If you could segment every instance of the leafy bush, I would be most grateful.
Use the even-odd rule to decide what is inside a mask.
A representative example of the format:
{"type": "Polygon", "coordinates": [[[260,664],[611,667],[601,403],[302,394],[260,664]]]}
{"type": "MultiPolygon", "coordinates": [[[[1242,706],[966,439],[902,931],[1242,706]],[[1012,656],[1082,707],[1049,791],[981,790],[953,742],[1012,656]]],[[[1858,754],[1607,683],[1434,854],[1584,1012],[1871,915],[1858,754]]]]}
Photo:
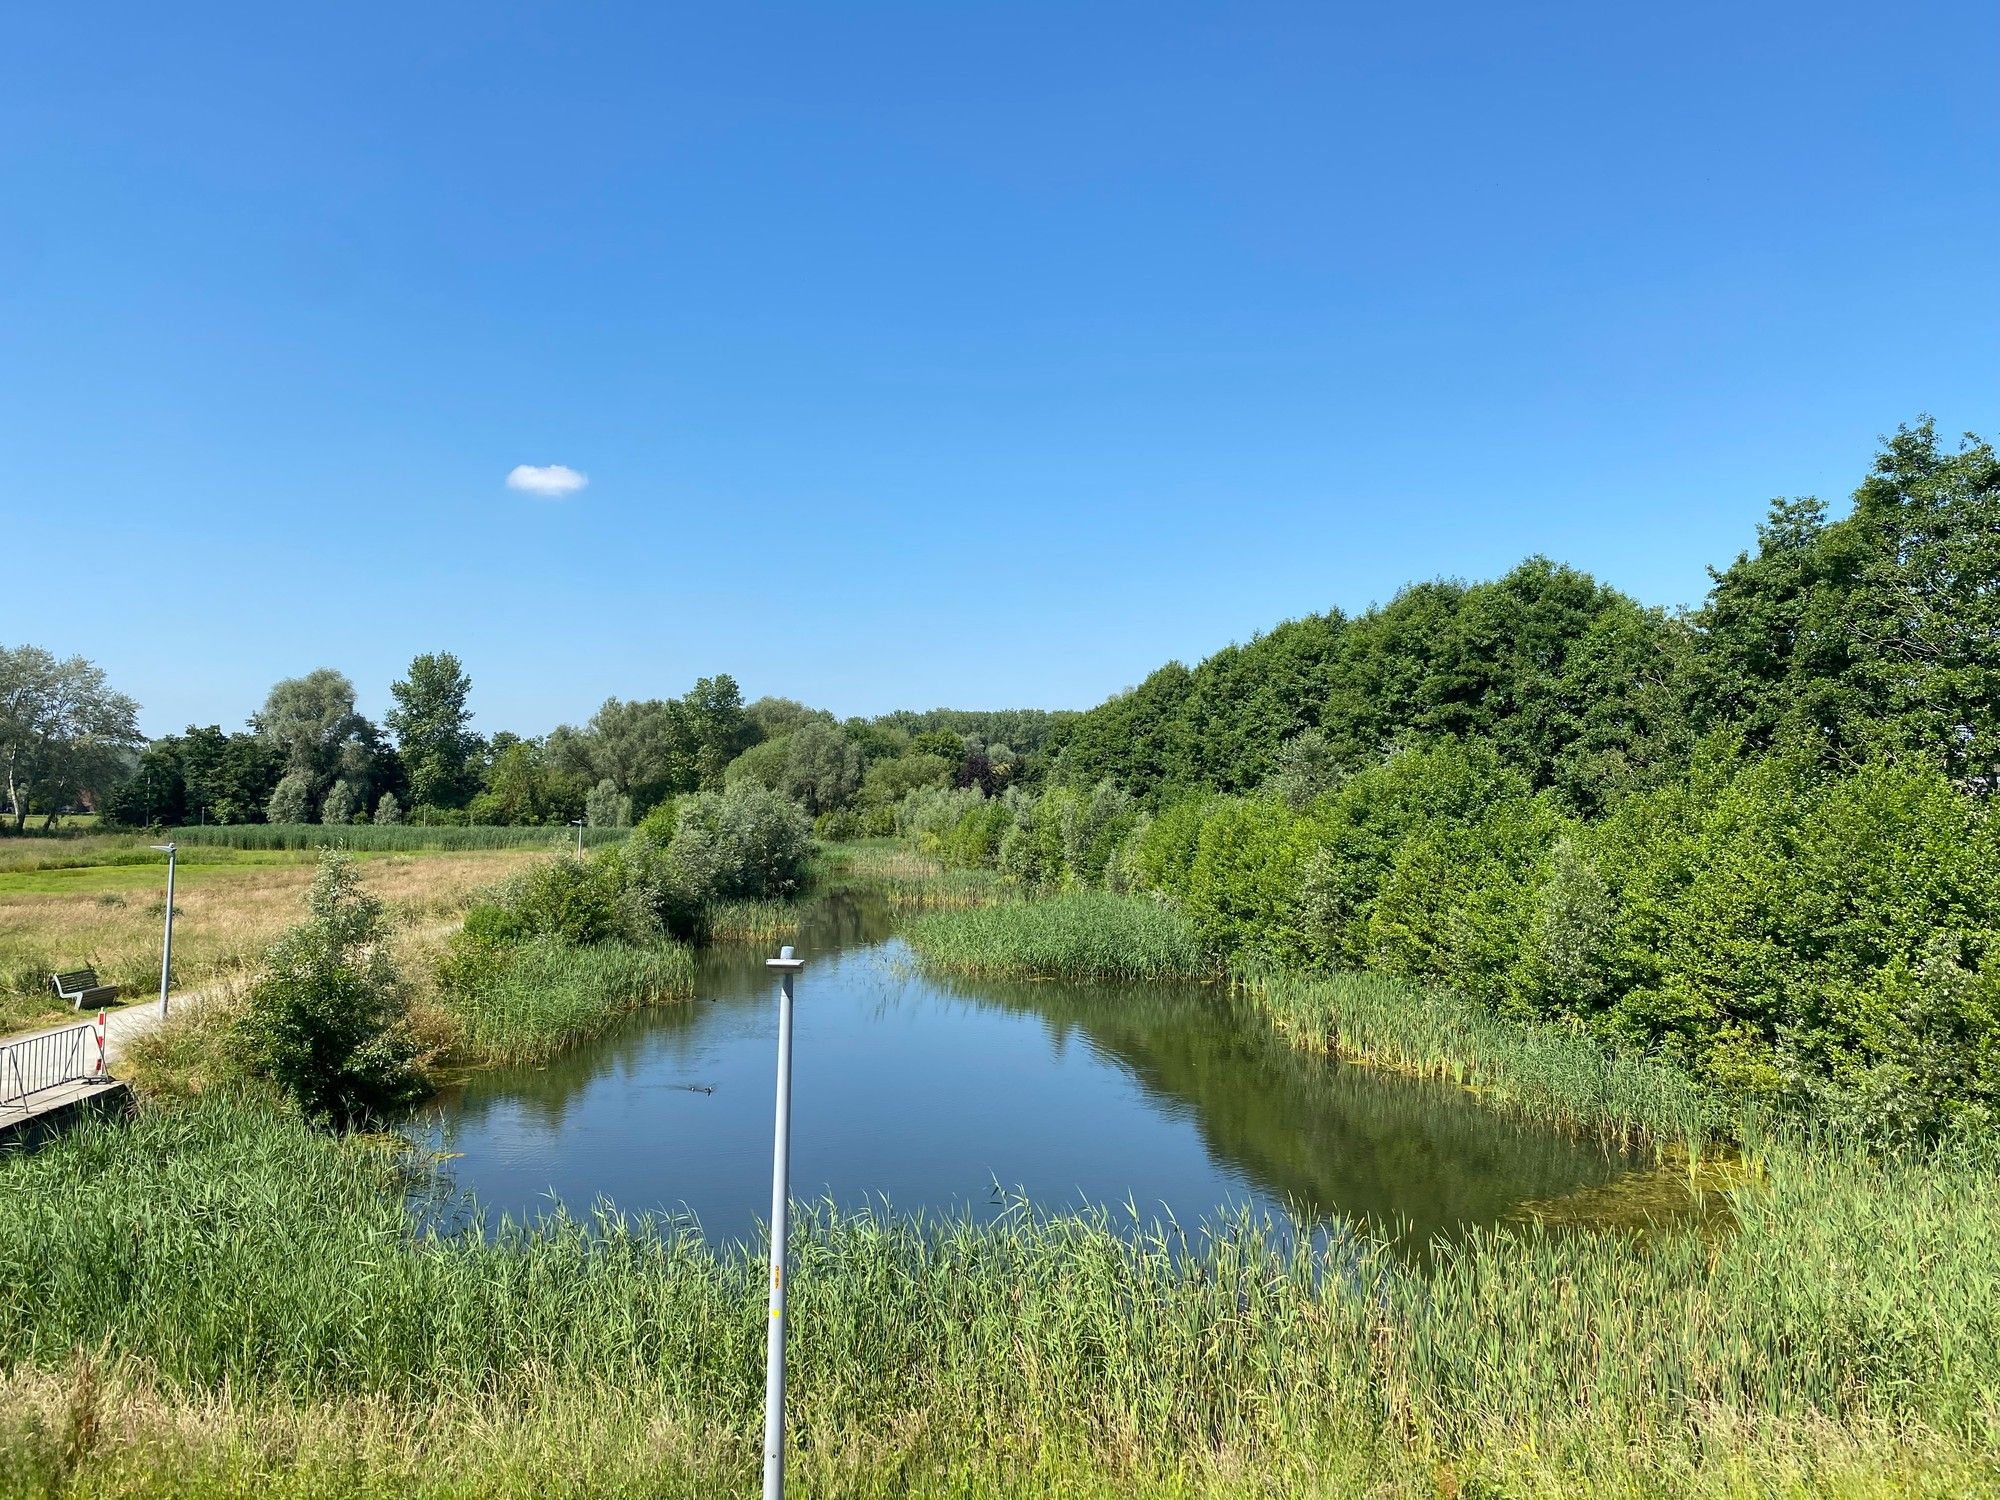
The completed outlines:
{"type": "Polygon", "coordinates": [[[586,797],[584,821],[591,827],[628,827],[632,820],[632,798],[619,792],[615,783],[607,778],[599,781],[586,797]]]}
{"type": "Polygon", "coordinates": [[[307,899],[308,918],[272,946],[238,1027],[245,1062],[252,1071],[271,1080],[308,1118],[341,1126],[372,1119],[421,1092],[423,1084],[417,1048],[409,1033],[407,999],[386,949],[387,929],[380,900],[360,889],[356,869],[349,855],[325,852],[307,899]]]}
{"type": "Polygon", "coordinates": [[[630,899],[617,867],[608,861],[560,856],[538,862],[503,885],[494,900],[476,905],[467,914],[465,929],[482,940],[507,943],[543,938],[575,945],[595,944],[622,937],[642,942],[658,930],[642,904],[630,899]]]}
{"type": "Polygon", "coordinates": [[[682,800],[675,808],[648,813],[628,843],[605,867],[664,929],[683,937],[701,933],[708,909],[719,900],[784,898],[797,892],[805,883],[814,849],[811,827],[800,806],[753,781],[740,781],[721,795],[702,793],[682,800]]]}
{"type": "Polygon", "coordinates": [[[335,781],[323,798],[319,810],[321,823],[325,825],[344,825],[353,821],[359,802],[352,784],[344,779],[335,781]]]}

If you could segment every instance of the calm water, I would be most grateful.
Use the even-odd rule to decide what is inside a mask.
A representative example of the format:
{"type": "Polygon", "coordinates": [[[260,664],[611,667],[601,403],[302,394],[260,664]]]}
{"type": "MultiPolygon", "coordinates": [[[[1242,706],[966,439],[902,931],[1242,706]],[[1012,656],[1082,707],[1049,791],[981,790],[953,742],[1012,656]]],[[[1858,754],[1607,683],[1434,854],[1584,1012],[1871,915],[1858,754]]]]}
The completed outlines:
{"type": "MultiPolygon", "coordinates": [[[[1605,1183],[1637,1163],[1601,1147],[1496,1117],[1459,1092],[1291,1053],[1215,988],[940,980],[917,973],[879,911],[844,901],[817,910],[796,944],[805,960],[795,1015],[793,1195],[988,1218],[1020,1191],[1045,1208],[1134,1205],[1148,1221],[1166,1211],[1187,1227],[1234,1207],[1363,1217],[1414,1242],[1505,1216],[1519,1204],[1605,1183]]],[[[774,946],[716,948],[705,956],[695,1002],[636,1013],[611,1034],[542,1068],[484,1073],[439,1098],[420,1122],[436,1149],[458,1153],[449,1174],[494,1216],[531,1217],[561,1202],[580,1212],[604,1198],[623,1210],[690,1212],[713,1240],[750,1238],[768,1212],[776,1020],[775,979],[762,965],[774,946]]]]}

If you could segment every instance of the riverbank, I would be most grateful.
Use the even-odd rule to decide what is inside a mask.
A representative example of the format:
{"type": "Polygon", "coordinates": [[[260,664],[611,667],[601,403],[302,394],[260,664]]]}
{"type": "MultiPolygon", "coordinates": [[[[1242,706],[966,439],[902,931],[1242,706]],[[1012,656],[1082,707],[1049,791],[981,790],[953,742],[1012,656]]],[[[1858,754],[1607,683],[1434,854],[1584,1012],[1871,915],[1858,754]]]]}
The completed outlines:
{"type": "MultiPolygon", "coordinates": [[[[802,1210],[793,1265],[793,1476],[801,1492],[830,1495],[1956,1495],[2000,1492],[1993,1348],[2000,1347],[2000,1212],[1987,1155],[1879,1153],[1786,1135],[1759,1143],[1755,1174],[1729,1187],[1730,1224],[1670,1226],[1645,1236],[1564,1232],[1530,1221],[1474,1231],[1413,1267],[1376,1236],[1296,1237],[1244,1221],[1208,1235],[1126,1234],[1101,1221],[1017,1213],[990,1227],[802,1210]]],[[[0,1331],[0,1495],[385,1495],[702,1494],[751,1491],[758,1466],[765,1268],[757,1250],[714,1246],[672,1220],[559,1218],[537,1231],[428,1235],[407,1209],[433,1165],[392,1137],[328,1135],[229,1087],[145,1103],[132,1123],[90,1125],[33,1156],[0,1156],[0,1331]]],[[[1557,1038],[1538,1062],[1519,1037],[1394,984],[1272,978],[1238,989],[1303,1050],[1329,1049],[1475,1088],[1498,1107],[1636,1128],[1663,1140],[1682,1117],[1613,1070],[1583,1073],[1557,1038]]]]}
{"type": "MultiPolygon", "coordinates": [[[[1450,992],[1368,974],[1310,975],[1267,969],[1234,977],[1235,992],[1295,1047],[1416,1077],[1440,1079],[1470,1090],[1498,1108],[1631,1141],[1692,1150],[1742,1137],[1746,1128],[1727,1102],[1678,1069],[1641,1057],[1614,1053],[1578,1032],[1508,1021],[1450,992]]],[[[1026,977],[1216,980],[1223,976],[1186,921],[1169,906],[1150,898],[1081,890],[980,909],[923,914],[907,926],[908,941],[923,963],[943,972],[1026,977]]]]}
{"type": "MultiPolygon", "coordinates": [[[[1767,1155],[1763,1184],[1738,1196],[1736,1232],[1629,1240],[1513,1227],[1473,1235],[1415,1277],[1366,1236],[1317,1258],[1248,1224],[1199,1242],[1123,1237],[1086,1220],[1021,1217],[991,1228],[803,1214],[793,1271],[794,1475],[814,1494],[1299,1493],[1967,1494],[1991,1487],[2000,1218],[1982,1163],[1876,1161],[1784,1146],[1767,1155]]],[[[0,1471],[72,1494],[208,1493],[256,1474],[265,1493],[517,1494],[575,1491],[577,1453],[607,1464],[591,1493],[715,1493],[752,1484],[757,1459],[764,1269],[758,1254],[721,1251],[663,1220],[560,1221],[542,1232],[429,1239],[413,1229],[403,1203],[419,1161],[373,1137],[333,1138],[239,1100],[208,1099],[85,1130],[0,1168],[14,1211],[0,1223],[0,1347],[10,1351],[0,1471]]]]}

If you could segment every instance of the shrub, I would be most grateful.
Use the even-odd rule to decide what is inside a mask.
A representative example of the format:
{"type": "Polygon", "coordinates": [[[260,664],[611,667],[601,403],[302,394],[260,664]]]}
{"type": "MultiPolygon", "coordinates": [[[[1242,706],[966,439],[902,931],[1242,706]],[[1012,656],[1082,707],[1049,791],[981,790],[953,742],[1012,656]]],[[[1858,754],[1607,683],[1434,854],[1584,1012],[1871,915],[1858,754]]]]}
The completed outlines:
{"type": "Polygon", "coordinates": [[[373,821],[376,825],[389,826],[401,823],[403,819],[400,804],[393,791],[385,792],[376,805],[373,821]]]}
{"type": "Polygon", "coordinates": [[[805,882],[814,848],[811,827],[802,808],[755,782],[741,781],[721,795],[703,793],[687,798],[670,811],[649,813],[616,860],[605,865],[662,926],[679,936],[692,936],[702,931],[707,909],[720,900],[780,898],[795,894],[805,882]]]}
{"type": "Polygon", "coordinates": [[[590,827],[629,827],[632,820],[632,799],[620,792],[614,782],[607,778],[599,781],[586,797],[585,820],[590,827]]]}
{"type": "Polygon", "coordinates": [[[308,918],[272,946],[238,1027],[245,1062],[252,1071],[269,1079],[311,1119],[341,1126],[372,1119],[421,1092],[423,1082],[400,979],[386,951],[387,929],[380,900],[360,889],[352,857],[328,850],[323,856],[307,899],[308,918]]]}
{"type": "Polygon", "coordinates": [[[484,941],[507,942],[544,938],[575,945],[596,944],[620,937],[645,939],[653,925],[649,916],[627,899],[619,868],[610,860],[584,860],[569,855],[541,861],[503,885],[496,900],[476,906],[467,915],[465,929],[484,941]]]}
{"type": "Polygon", "coordinates": [[[345,780],[336,780],[322,799],[320,810],[320,823],[328,825],[344,825],[352,822],[360,802],[351,783],[345,780]]]}
{"type": "Polygon", "coordinates": [[[265,808],[266,821],[275,824],[302,824],[310,821],[312,806],[312,779],[307,772],[296,770],[287,773],[278,782],[265,808]]]}

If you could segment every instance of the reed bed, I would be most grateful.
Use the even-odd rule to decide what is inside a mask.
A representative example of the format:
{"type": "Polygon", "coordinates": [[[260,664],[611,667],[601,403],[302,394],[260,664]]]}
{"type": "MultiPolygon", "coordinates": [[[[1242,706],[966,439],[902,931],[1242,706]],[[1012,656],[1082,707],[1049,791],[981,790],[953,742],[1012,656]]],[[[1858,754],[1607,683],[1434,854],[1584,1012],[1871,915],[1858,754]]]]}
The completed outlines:
{"type": "Polygon", "coordinates": [[[1144,979],[1159,980],[1210,977],[1216,972],[1189,924],[1173,909],[1148,898],[1079,890],[1024,903],[934,912],[916,919],[907,930],[908,941],[924,963],[951,972],[989,976],[1144,979]]]}
{"type": "Polygon", "coordinates": [[[707,935],[712,941],[733,942],[780,939],[795,936],[803,923],[803,906],[798,901],[744,899],[721,902],[710,909],[707,919],[707,935]]]}
{"type": "MultiPolygon", "coordinates": [[[[168,830],[168,835],[176,844],[249,850],[313,850],[330,847],[356,852],[391,851],[575,848],[577,829],[546,826],[371,824],[243,824],[184,827],[168,830]]],[[[630,829],[597,827],[583,829],[585,847],[598,847],[628,838],[630,829]]]]}
{"type": "MultiPolygon", "coordinates": [[[[991,1228],[802,1208],[792,1277],[794,1470],[810,1493],[1381,1493],[1385,1494],[1810,1493],[1844,1475],[1842,1493],[1969,1493],[1992,1485],[2000,1315],[2000,1207],[1991,1162],[1966,1155],[1876,1159],[1791,1142],[1770,1148],[1758,1186],[1737,1189],[1735,1234],[1662,1233],[1645,1243],[1509,1226],[1440,1248],[1420,1275],[1358,1233],[1318,1248],[1284,1226],[1238,1219],[1196,1234],[1021,1212],[991,1228]]],[[[712,1250],[686,1224],[608,1216],[444,1238],[421,1232],[405,1206],[414,1164],[377,1140],[335,1140],[235,1099],[215,1098],[77,1131],[37,1154],[0,1156],[0,1368],[22,1402],[0,1421],[0,1472],[67,1472],[86,1494],[173,1485],[183,1451],[224,1469],[261,1450],[274,1484],[339,1474],[356,1421],[387,1493],[582,1492],[572,1456],[604,1452],[613,1482],[591,1493],[744,1490],[756,1466],[766,1274],[756,1247],[712,1250]],[[94,1382],[151,1402],[157,1425],[207,1410],[234,1444],[191,1415],[164,1436],[76,1389],[94,1382]]]]}
{"type": "Polygon", "coordinates": [[[685,999],[693,995],[695,967],[691,952],[676,943],[638,945],[611,943],[582,946],[542,939],[483,951],[475,962],[449,965],[435,1003],[450,1022],[443,1030],[445,1062],[465,1067],[516,1066],[541,1062],[603,1030],[618,1016],[639,1007],[685,999]]]}
{"type": "Polygon", "coordinates": [[[1615,1052],[1582,1032],[1505,1020],[1463,996],[1371,974],[1308,975],[1262,971],[1242,977],[1241,992],[1295,1045],[1415,1076],[1440,1079],[1468,1088],[1496,1106],[1634,1141],[1643,1139],[1695,1149],[1743,1135],[1746,1125],[1726,1101],[1681,1070],[1656,1059],[1615,1052]]]}
{"type": "Polygon", "coordinates": [[[980,906],[1020,899],[1018,890],[996,871],[981,869],[954,869],[894,841],[870,840],[832,846],[826,850],[819,888],[831,891],[853,891],[881,899],[892,911],[907,912],[980,906]]]}

